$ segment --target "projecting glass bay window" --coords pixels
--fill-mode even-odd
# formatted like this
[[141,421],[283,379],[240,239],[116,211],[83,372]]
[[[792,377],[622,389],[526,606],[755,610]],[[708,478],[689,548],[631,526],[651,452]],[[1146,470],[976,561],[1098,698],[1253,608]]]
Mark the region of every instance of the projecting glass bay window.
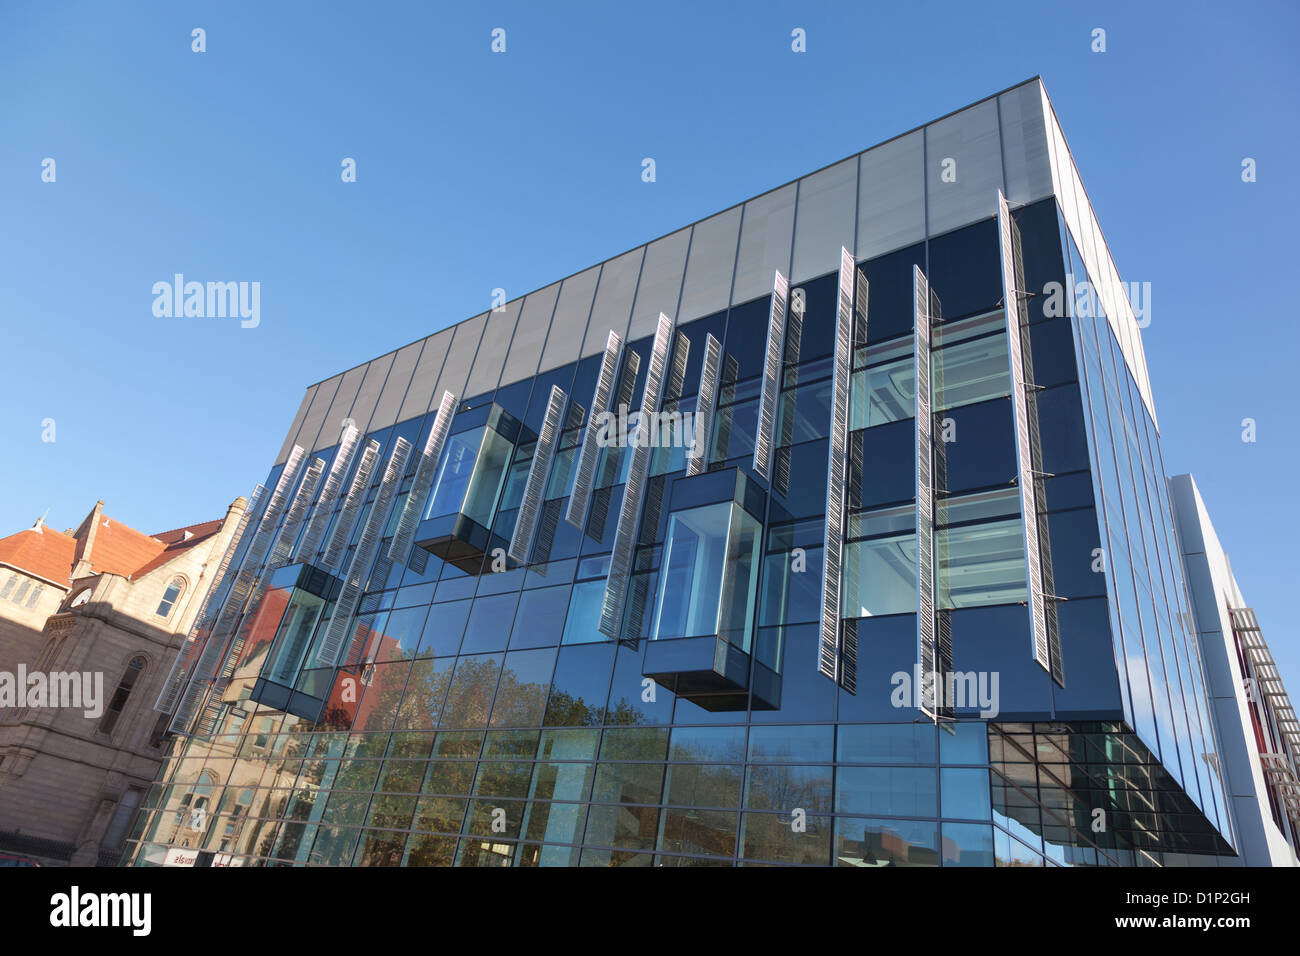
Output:
[[459,513],[486,527],[490,526],[498,498],[513,451],[513,443],[489,427],[480,427],[448,438],[429,506],[424,519]]
[[761,524],[733,502],[723,502],[673,513],[667,531],[652,638],[661,639],[718,635],[745,651],[749,652],[757,587]]

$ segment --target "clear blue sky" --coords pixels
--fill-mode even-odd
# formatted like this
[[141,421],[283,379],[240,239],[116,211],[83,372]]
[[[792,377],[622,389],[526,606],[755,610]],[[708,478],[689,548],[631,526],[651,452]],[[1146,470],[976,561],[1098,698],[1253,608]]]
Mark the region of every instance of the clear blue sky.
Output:
[[[149,533],[213,517],[265,476],[307,385],[483,310],[494,286],[518,295],[1030,77],[1042,74],[1124,279],[1152,282],[1152,322],[1144,337],[1168,470],[1195,473],[1236,571],[1295,692],[1300,694],[1300,650],[1289,606],[1296,592],[1295,563],[1282,552],[1300,538],[1296,507],[1295,358],[1300,332],[1284,282],[1295,275],[1300,31],[1295,3],[881,4],[509,4],[273,3],[7,3],[0,20],[0,535],[28,526],[45,509],[56,527],[74,526],[100,497],[114,517]],[[235,319],[155,319],[151,286],[179,271],[195,278],[261,282],[261,327],[242,330]],[[340,183],[341,158],[357,159],[358,183]],[[807,29],[808,53],[790,53],[790,30]],[[642,157],[657,159],[658,183],[640,182]],[[489,52],[492,28],[507,30],[507,54]],[[1257,159],[1258,183],[1241,183],[1240,161]],[[1241,442],[1242,418],[1257,419],[1258,442]],[[207,53],[191,53],[192,28],[207,30]],[[1107,52],[1090,52],[1093,28],[1107,30]],[[41,183],[43,158],[56,159],[57,182]],[[56,442],[41,442],[43,419],[56,420]]]

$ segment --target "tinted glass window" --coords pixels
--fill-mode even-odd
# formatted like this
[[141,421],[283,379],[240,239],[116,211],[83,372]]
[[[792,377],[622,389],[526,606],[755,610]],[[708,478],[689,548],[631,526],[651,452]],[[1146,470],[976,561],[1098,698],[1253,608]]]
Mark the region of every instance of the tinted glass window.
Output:
[[1056,595],[1068,598],[1106,595],[1106,585],[1096,513],[1094,509],[1088,508],[1050,514],[1048,520],[1052,565],[1053,590]]
[[1071,384],[1047,389],[1036,393],[1042,449],[1042,469],[1049,473],[1065,473],[1087,468],[1089,463],[1081,402],[1078,384]]
[[992,711],[1003,719],[1014,719],[1018,714],[1047,712],[1050,708],[1052,683],[1049,675],[1034,659],[1028,612],[1025,606],[1018,605],[972,608],[947,612],[952,637],[954,673],[974,676],[974,682],[963,681],[966,706],[956,708],[958,715],[974,716],[983,711]]
[[732,308],[729,313],[724,351],[738,362],[740,379],[761,374],[763,370],[768,326],[770,316],[771,300],[770,295]]
[[512,622],[519,597],[518,592],[490,597],[481,597],[474,600],[463,642],[462,653],[469,653],[500,650],[506,647],[510,630],[508,622]]
[[[838,273],[832,273],[817,279],[805,282],[791,290],[792,306],[795,289],[802,289],[805,305],[801,326],[802,330],[798,351],[799,361],[805,361],[829,354],[834,351],[834,339],[838,307]],[[788,323],[787,328],[793,332],[801,323]],[[794,341],[788,341],[788,347],[793,350]]]
[[860,509],[869,508],[900,501],[915,500],[915,454],[916,434],[914,422],[910,419],[855,432],[850,437],[850,443],[860,443],[860,454],[851,454],[849,490],[860,490],[857,496],[850,495],[849,506]]
[[509,645],[512,650],[518,648],[554,646],[560,644],[567,609],[570,601],[570,588],[565,586],[531,590],[524,592],[519,604]]
[[937,417],[935,432],[935,475],[937,488],[952,493],[987,487],[1006,487],[1017,474],[1017,468],[1011,403],[1009,397],[949,410]]
[[930,240],[928,277],[931,286],[941,301],[941,312],[945,321],[996,309],[1003,298],[999,242],[996,220],[989,219]]
[[872,343],[911,333],[914,325],[913,270],[916,265],[925,268],[925,248],[923,242],[868,261],[861,266],[869,284],[869,304],[867,342]]
[[820,651],[819,629],[815,624],[784,628],[784,660],[780,669],[782,675],[780,707],[775,710],[752,712],[753,722],[774,723],[830,721],[834,719],[835,685],[817,671],[817,662]]
[[585,726],[599,724],[603,719],[614,653],[613,646],[605,644],[586,647],[562,648],[558,656],[545,717],[545,726]]
[[[1049,198],[1011,212],[1021,233],[1022,257],[1026,291],[1042,293],[1049,282],[1064,283],[1064,265],[1060,239],[1060,231],[1055,198]],[[1047,299],[1047,295],[1040,294],[1027,297],[1030,323],[1043,317],[1043,309]]]
[[914,359],[910,356],[852,372],[850,402],[850,428],[854,430],[914,418],[916,396]]

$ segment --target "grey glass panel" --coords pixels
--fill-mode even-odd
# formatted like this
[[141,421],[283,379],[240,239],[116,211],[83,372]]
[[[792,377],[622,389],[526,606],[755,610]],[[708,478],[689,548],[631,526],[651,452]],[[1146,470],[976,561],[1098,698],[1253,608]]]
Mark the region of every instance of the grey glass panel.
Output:
[[[369,363],[357,395],[353,403],[349,416],[363,432],[374,430],[374,426],[369,423],[393,363],[394,355],[390,354],[376,359]],[[322,440],[328,440],[329,436],[325,435]]]
[[274,464],[278,465],[283,463],[296,440],[299,431],[306,417],[319,386],[314,384],[307,389],[293,421],[289,428],[282,446],[277,454]]
[[741,209],[737,207],[700,222],[694,227],[677,321],[679,325],[696,318],[726,309],[729,304],[741,218]]
[[934,764],[936,760],[936,730],[934,724],[925,722],[912,724],[877,724],[841,726],[839,730],[837,760],[842,763],[885,764]]
[[936,411],[1011,395],[1007,345],[1005,333],[957,343],[938,350],[934,354],[933,380]]
[[1051,195],[1053,191],[1051,169],[1043,110],[1041,84],[1036,80],[1001,95],[998,99],[1001,125],[1002,147],[1005,169],[1007,197],[1010,202],[1027,203]]
[[916,540],[914,534],[849,543],[845,547],[843,580],[842,615],[847,618],[855,618],[914,612],[917,606],[916,561]]
[[605,350],[609,331],[615,331],[622,337],[627,329],[646,247],[640,247],[605,263],[602,268],[582,350],[582,357],[599,354]]
[[789,269],[793,234],[796,188],[793,183],[745,203],[732,300],[733,306],[769,294],[774,272],[779,269],[784,272]]
[[502,311],[493,311],[488,314],[486,324],[469,377],[462,394],[471,397],[493,390],[502,380],[502,372],[506,355],[519,317],[522,301],[517,299],[505,304]]
[[446,390],[459,395],[468,395],[465,390],[469,369],[473,364],[488,318],[488,314],[481,314],[454,327],[454,335],[433,394],[440,395]]
[[838,267],[840,247],[853,248],[858,177],[857,156],[804,178],[799,182],[791,283],[798,283],[833,271]]
[[894,767],[855,767],[840,769],[836,779],[835,808],[838,813],[858,813],[886,815],[937,817],[937,780],[934,768]]
[[583,338],[594,300],[598,279],[601,273],[601,267],[597,266],[563,280],[539,368],[539,372],[545,372],[577,359],[582,351]]
[[881,255],[925,238],[925,187],[923,155],[923,132],[919,130],[864,152],[860,158],[857,242],[856,256],[859,260]]
[[[526,296],[500,380],[503,386],[533,376],[537,370],[543,346],[547,339],[548,331],[560,290],[560,284],[556,283]],[[576,341],[570,358],[576,358]],[[477,394],[472,388],[468,394]]]
[[403,403],[422,349],[423,342],[414,342],[404,347],[396,352],[385,383],[370,420],[369,429],[374,430],[385,428],[397,422],[398,412]]
[[941,609],[1025,602],[1026,598],[1024,542],[1019,518],[936,531],[935,537],[938,562],[938,602]]
[[660,312],[675,318],[677,312],[691,229],[687,228],[648,244],[628,333],[628,340],[632,341],[654,333]]
[[397,414],[397,421],[404,421],[427,412],[434,395],[434,388],[440,375],[448,349],[453,339],[455,329],[446,329],[425,339],[406,395]]
[[855,431],[859,429],[906,419],[914,415],[915,371],[913,358],[908,357],[854,372],[852,376],[852,397],[850,429]]
[[996,102],[991,100],[971,107],[926,127],[926,171],[928,191],[928,230],[930,235],[936,235],[996,213],[997,192],[1002,186],[1001,147],[999,139]]
[[834,862],[836,866],[881,867],[931,867],[937,865],[938,825],[932,821],[843,817],[835,820],[836,845]]

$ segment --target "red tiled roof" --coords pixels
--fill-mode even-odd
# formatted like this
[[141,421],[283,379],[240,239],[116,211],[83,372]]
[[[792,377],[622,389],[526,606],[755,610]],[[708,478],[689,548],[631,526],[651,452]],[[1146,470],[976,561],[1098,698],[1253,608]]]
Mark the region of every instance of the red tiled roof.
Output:
[[44,527],[23,530],[0,540],[0,562],[39,577],[66,588],[69,584],[69,577],[75,554],[76,540],[71,536]]
[[[94,574],[108,573],[137,578],[165,564],[183,552],[212,537],[222,526],[221,518],[149,536],[111,518],[100,515],[88,556]],[[62,534],[47,527],[28,529],[0,540],[0,562],[66,587],[72,570],[76,563],[79,546],[89,534],[88,520],[76,535]]]
[[142,576],[171,560],[179,554],[206,540],[219,531],[223,522],[218,519],[152,535],[152,537],[163,542],[165,546],[164,550],[151,560],[133,573],[137,577]]
[[114,519],[105,516],[100,518],[89,556],[90,562],[96,573],[110,573],[129,576],[150,562],[164,550],[165,546],[161,541],[120,523]]

